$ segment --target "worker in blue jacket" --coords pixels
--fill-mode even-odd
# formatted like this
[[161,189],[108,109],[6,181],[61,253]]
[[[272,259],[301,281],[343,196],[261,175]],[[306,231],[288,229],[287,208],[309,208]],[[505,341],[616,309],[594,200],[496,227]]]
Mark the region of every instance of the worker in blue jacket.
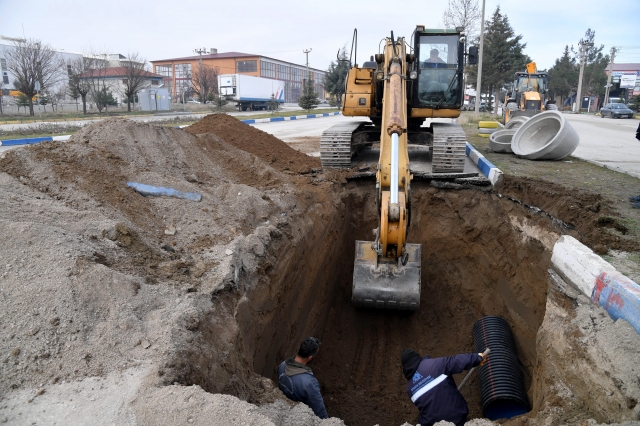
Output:
[[309,337],[303,340],[296,356],[288,359],[281,363],[278,368],[278,380],[280,390],[290,399],[296,402],[302,402],[310,407],[319,418],[323,419],[328,418],[327,413],[320,390],[320,386],[318,381],[313,374],[311,369],[308,365],[313,361],[319,349],[320,342],[317,338]]
[[420,409],[419,423],[423,426],[430,426],[439,421],[445,420],[461,426],[466,422],[468,413],[468,406],[463,396],[458,390],[452,375],[467,370],[484,363],[484,355],[476,353],[471,353],[432,359],[428,356],[422,357],[412,349],[405,349],[402,353],[401,358],[403,373],[407,381],[406,390],[413,403]]

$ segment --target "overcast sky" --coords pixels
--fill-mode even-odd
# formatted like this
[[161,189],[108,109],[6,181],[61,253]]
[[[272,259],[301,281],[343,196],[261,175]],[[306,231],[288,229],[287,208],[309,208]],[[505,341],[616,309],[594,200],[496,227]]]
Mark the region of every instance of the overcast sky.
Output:
[[[416,24],[424,24],[428,28],[442,28],[442,16],[448,0],[330,0],[316,1],[294,0],[275,1],[255,0],[156,0],[152,1],[132,0],[0,0],[0,35],[12,37],[23,37],[39,39],[57,49],[74,52],[98,51],[112,53],[138,52],[149,61],[192,55],[195,48],[217,48],[219,53],[234,51],[263,55],[300,64],[305,62],[304,49],[312,49],[308,62],[313,68],[326,69],[340,47],[346,45],[350,49],[353,29],[358,28],[358,63],[378,52],[379,41],[393,30],[395,35],[409,38]],[[539,70],[551,67],[563,51],[565,45],[576,45],[589,27],[596,31],[595,44],[604,44],[606,53],[613,46],[622,47],[615,63],[631,62],[640,63],[640,0],[541,0],[527,1],[505,0],[486,0],[485,18],[489,19],[499,4],[503,14],[507,15],[516,34],[522,35],[526,53],[537,62]]]

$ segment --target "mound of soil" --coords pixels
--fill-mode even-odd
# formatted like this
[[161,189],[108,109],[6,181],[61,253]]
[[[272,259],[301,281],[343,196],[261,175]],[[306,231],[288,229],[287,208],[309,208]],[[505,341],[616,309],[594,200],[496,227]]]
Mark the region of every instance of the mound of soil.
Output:
[[506,174],[501,192],[525,204],[544,211],[553,217],[564,222],[564,233],[572,236],[599,254],[606,254],[611,250],[617,250],[631,252],[640,250],[638,239],[626,236],[628,230],[620,220],[620,215],[607,199],[595,192],[565,187],[555,183],[539,179],[518,177]]
[[239,149],[252,154],[262,159],[273,167],[281,171],[292,171],[296,173],[309,173],[314,169],[318,169],[320,165],[320,159],[310,157],[286,145],[282,141],[267,133],[246,124],[240,122],[236,119],[226,114],[209,114],[198,122],[184,129],[191,134],[201,134],[208,133],[213,134]]

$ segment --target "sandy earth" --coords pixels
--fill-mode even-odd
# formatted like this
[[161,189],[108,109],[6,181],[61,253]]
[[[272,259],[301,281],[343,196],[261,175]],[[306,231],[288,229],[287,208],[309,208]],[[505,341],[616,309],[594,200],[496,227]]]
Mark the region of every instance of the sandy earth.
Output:
[[[210,115],[184,131],[113,119],[87,126],[66,143],[46,143],[4,153],[0,159],[0,235],[0,421],[9,424],[97,424],[398,425],[416,423],[418,413],[406,396],[398,357],[405,346],[435,357],[473,350],[472,324],[483,315],[501,315],[511,324],[532,412],[502,424],[522,425],[619,423],[640,420],[640,337],[623,319],[616,322],[549,272],[551,246],[561,234],[570,234],[596,250],[637,251],[604,231],[617,222],[596,223],[606,205],[594,194],[515,178],[506,180],[500,194],[481,187],[438,188],[423,182],[415,184],[410,242],[423,243],[421,311],[413,314],[355,309],[349,304],[354,239],[369,239],[375,225],[374,182],[345,179],[349,172],[321,171],[319,160],[303,153],[318,151],[314,140],[298,141],[297,151],[275,138],[225,115]],[[309,334],[324,341],[313,370],[319,379],[331,419],[321,421],[303,404],[293,404],[281,395],[274,380],[277,364],[294,353],[300,340]],[[165,197],[143,197],[125,184],[128,180],[202,194],[201,202]],[[474,425],[484,425],[478,381],[474,376],[464,391]]]

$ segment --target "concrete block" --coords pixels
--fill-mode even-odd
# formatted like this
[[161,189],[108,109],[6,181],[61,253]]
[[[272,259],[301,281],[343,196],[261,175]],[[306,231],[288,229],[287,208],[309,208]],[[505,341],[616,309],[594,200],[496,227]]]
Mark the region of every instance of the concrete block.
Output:
[[571,236],[566,235],[559,238],[554,247],[551,260],[556,271],[568,282],[578,289],[588,297],[590,297],[597,278],[604,272],[616,272],[615,268],[587,247]]
[[612,319],[616,320],[622,318],[629,322],[639,335],[640,333],[640,285],[618,272],[603,272],[596,280],[591,296],[592,302],[600,305],[607,311]]
[[614,320],[622,318],[628,321],[640,335],[640,285],[620,273],[611,265],[573,237],[565,235],[559,238],[554,247],[551,260],[555,270],[569,283],[575,287],[597,304],[603,307]]

